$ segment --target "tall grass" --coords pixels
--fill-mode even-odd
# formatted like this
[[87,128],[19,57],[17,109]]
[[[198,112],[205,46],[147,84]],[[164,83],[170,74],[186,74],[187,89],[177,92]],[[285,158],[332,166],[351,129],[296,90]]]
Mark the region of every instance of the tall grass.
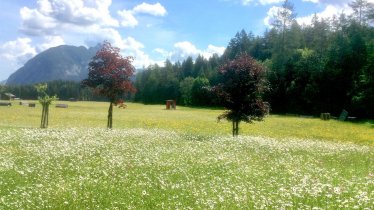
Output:
[[349,144],[323,142],[310,140],[290,139],[280,140],[261,137],[240,137],[236,139],[229,137],[200,137],[155,129],[120,129],[109,130],[97,128],[65,128],[43,130],[30,128],[22,128],[0,129],[0,135],[3,139],[0,143],[0,188],[0,209],[93,209],[145,209],[149,208],[160,209],[174,208],[191,209],[266,209],[270,208],[279,209],[285,208],[310,209],[314,208],[331,209],[372,209],[374,201],[373,168],[372,160],[374,152],[372,147]]
[[235,139],[230,136],[230,123],[216,123],[216,118],[222,110],[197,109],[181,107],[174,111],[164,110],[163,106],[153,105],[149,106],[129,103],[127,109],[116,109],[114,115],[114,130],[105,130],[107,103],[82,102],[72,103],[64,102],[70,104],[68,109],[50,108],[50,129],[38,129],[41,111],[41,107],[31,108],[15,105],[11,107],[0,107],[0,209],[374,209],[374,166],[373,129],[370,124],[358,124],[279,116],[270,116],[263,122],[241,126],[242,135]]

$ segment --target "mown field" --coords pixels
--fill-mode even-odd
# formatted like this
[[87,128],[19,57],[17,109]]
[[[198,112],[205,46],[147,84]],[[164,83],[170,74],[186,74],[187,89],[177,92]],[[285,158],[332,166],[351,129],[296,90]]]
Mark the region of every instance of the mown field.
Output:
[[374,209],[374,127],[371,122],[353,123],[271,115],[262,122],[251,124],[241,124],[241,135],[237,138],[231,138],[231,124],[227,122],[217,123],[216,118],[223,110],[202,109],[179,107],[174,111],[165,110],[164,106],[129,103],[127,109],[114,109],[114,130],[105,130],[108,103],[86,102],[56,102],[69,104],[68,109],[59,109],[52,106],[50,112],[49,128],[43,130],[38,128],[40,122],[41,108],[38,103],[36,109],[15,104],[11,107],[0,107],[0,209],[182,209],[364,209]]

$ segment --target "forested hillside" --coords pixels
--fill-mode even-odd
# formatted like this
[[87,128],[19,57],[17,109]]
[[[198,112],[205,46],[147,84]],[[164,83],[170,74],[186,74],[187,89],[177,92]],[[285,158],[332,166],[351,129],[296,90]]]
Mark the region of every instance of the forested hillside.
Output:
[[164,67],[154,65],[149,67],[143,72],[137,75],[136,86],[138,91],[135,97],[136,101],[147,103],[163,103],[168,99],[177,99],[180,104],[201,106],[210,105],[217,105],[214,98],[209,92],[209,87],[216,85],[220,80],[217,70],[221,64],[238,56],[243,53],[247,53],[267,68],[267,75],[271,90],[266,97],[271,105],[272,113],[318,114],[322,112],[329,112],[337,116],[344,109],[348,110],[350,114],[365,118],[374,118],[374,46],[373,9],[368,5],[350,4],[355,13],[349,17],[343,13],[338,17],[330,19],[324,19],[314,16],[311,25],[299,25],[296,21],[296,17],[292,3],[286,2],[283,6],[284,12],[279,13],[273,23],[273,27],[260,36],[256,36],[243,30],[239,32],[231,39],[223,56],[214,56],[208,59],[200,55],[194,60],[190,57],[183,61],[173,64],[167,60]]

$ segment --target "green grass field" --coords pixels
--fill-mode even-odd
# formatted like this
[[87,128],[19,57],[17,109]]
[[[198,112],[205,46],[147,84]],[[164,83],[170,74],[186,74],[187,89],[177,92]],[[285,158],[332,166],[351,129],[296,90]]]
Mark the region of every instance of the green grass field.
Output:
[[165,110],[164,106],[129,103],[126,109],[114,108],[114,130],[105,130],[108,103],[88,102],[55,102],[68,104],[69,108],[65,109],[50,107],[49,129],[39,129],[41,107],[31,108],[18,105],[14,101],[12,107],[0,107],[0,209],[219,209],[374,209],[374,125],[370,122],[353,123],[271,115],[262,122],[251,124],[242,123],[239,138],[231,138],[231,124],[227,122],[217,123],[217,117],[223,110],[218,110],[177,107],[177,110]]

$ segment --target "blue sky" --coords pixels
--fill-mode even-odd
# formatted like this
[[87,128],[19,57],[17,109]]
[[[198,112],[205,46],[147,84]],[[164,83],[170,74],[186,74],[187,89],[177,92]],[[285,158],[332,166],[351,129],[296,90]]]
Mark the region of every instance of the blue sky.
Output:
[[[222,54],[230,39],[241,29],[252,32],[257,35],[262,35],[266,28],[270,27],[267,22],[282,4],[283,0],[160,0],[156,1],[140,0],[40,0],[36,1],[26,0],[3,0],[0,5],[0,19],[1,23],[0,34],[0,81],[5,80],[28,60],[40,52],[52,47],[64,44],[89,47],[103,41],[108,40],[120,48],[123,55],[130,55],[135,57],[134,65],[138,68],[156,63],[161,65],[166,58],[173,61],[182,60],[189,56],[196,57],[199,53],[208,58],[214,53]],[[295,7],[299,23],[307,24],[315,12],[325,19],[341,12],[349,13],[351,12],[347,4],[351,0],[291,0]]]

